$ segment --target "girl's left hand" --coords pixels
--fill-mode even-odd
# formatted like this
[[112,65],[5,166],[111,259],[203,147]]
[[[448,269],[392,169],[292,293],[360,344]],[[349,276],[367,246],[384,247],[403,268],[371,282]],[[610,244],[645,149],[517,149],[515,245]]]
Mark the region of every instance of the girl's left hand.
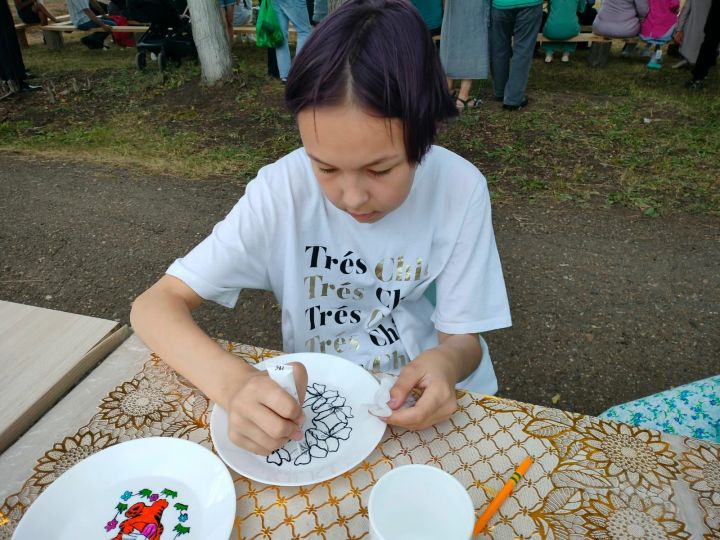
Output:
[[[457,401],[455,389],[456,381],[456,376],[452,366],[452,362],[442,350],[436,348],[425,351],[402,369],[398,379],[391,390],[391,399],[388,404],[394,412],[384,419],[388,424],[399,426],[412,431],[424,429],[451,417],[457,409]],[[422,390],[422,395],[414,406],[400,410],[408,395],[415,388]]]

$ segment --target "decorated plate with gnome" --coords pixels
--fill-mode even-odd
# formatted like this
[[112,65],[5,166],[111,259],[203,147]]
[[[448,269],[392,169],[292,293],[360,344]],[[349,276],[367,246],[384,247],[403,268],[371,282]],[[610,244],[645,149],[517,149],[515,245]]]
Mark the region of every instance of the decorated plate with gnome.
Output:
[[[363,368],[340,357],[318,353],[296,353],[275,357],[257,364],[256,368],[271,371],[273,367],[284,366],[291,362],[300,362],[307,368],[308,380],[303,406],[305,417],[302,441],[291,441],[268,456],[256,455],[235,445],[228,437],[228,415],[218,404],[213,409],[210,420],[211,435],[216,450],[227,465],[247,478],[266,484],[281,486],[297,486],[314,484],[339,476],[362,462],[376,447],[385,432],[386,424],[368,411],[380,386],[377,380]],[[293,389],[286,388],[278,381],[280,385],[291,393]]]
[[61,540],[94,539],[117,540],[190,540],[227,539],[232,529],[236,505],[235,490],[229,471],[213,453],[196,443],[174,438],[152,437],[128,441],[105,449],[78,463],[53,482],[31,505],[16,528],[12,540],[35,540],[46,538]]

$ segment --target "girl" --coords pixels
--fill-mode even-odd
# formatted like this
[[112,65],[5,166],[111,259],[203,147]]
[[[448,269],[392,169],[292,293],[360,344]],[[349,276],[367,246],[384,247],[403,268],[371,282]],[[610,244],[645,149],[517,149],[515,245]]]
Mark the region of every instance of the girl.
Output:
[[[546,22],[543,28],[543,35],[550,39],[561,41],[571,38],[579,34],[580,30],[580,26],[577,14],[584,12],[586,5],[586,0],[551,0],[549,3],[549,14]],[[546,64],[552,62],[554,52],[558,50],[562,51],[562,62],[569,62],[570,54],[576,50],[576,43],[543,43],[541,47],[546,53],[545,60]]]
[[[263,373],[237,360],[201,331],[190,315],[205,299],[233,307],[243,287],[272,289],[282,307],[283,348],[289,352],[312,351],[338,354],[370,370],[400,373],[388,403],[393,412],[385,421],[411,429],[423,429],[450,417],[456,409],[455,385],[486,393],[496,393],[497,385],[488,352],[478,333],[511,325],[503,277],[492,229],[489,196],[485,179],[473,165],[449,151],[432,145],[438,123],[458,113],[449,93],[435,47],[417,11],[406,0],[356,0],[331,13],[316,28],[295,61],[286,86],[285,102],[295,117],[304,146],[261,170],[228,216],[191,253],[173,263],[163,277],[135,301],[130,318],[136,330],[153,350],[229,412],[229,437],[242,447],[265,456],[292,438],[301,438],[302,407]],[[423,392],[415,406],[399,410],[414,387]]]
[[649,0],[649,12],[647,16],[643,21],[640,30],[640,38],[650,46],[655,45],[655,52],[646,66],[650,69],[660,69],[662,66],[662,47],[669,42],[673,35],[677,22],[679,7],[680,7],[679,0]]

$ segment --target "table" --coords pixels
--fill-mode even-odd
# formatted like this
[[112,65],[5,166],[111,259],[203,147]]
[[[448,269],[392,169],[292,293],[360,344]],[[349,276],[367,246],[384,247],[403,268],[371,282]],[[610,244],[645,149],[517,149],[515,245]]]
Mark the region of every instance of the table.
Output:
[[0,301],[0,364],[3,374],[4,386],[0,396],[0,453],[4,450],[51,407],[64,393],[129,335],[129,329],[116,321],[108,320],[4,301]]
[[[452,473],[468,490],[477,509],[483,508],[527,453],[536,461],[491,523],[485,538],[505,539],[556,538],[632,539],[637,538],[695,538],[707,540],[720,537],[720,446],[515,401],[459,392],[459,409],[450,420],[418,433],[390,427],[376,450],[360,466],[332,480],[314,486],[287,488],[262,485],[233,474],[237,497],[237,513],[232,538],[304,538],[350,539],[367,538],[367,503],[372,484],[390,468],[409,463],[426,463]],[[69,466],[94,452],[124,440],[153,435],[187,438],[211,448],[208,427],[208,399],[143,346],[133,335],[0,458],[1,539],[9,538],[14,525],[37,495]],[[251,364],[279,353],[230,342],[220,342],[230,351]]]

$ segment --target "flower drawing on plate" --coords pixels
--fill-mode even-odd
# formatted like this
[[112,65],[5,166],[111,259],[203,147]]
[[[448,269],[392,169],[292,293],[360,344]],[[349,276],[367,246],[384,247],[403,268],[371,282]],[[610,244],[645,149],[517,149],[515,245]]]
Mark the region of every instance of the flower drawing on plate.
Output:
[[677,478],[678,468],[674,452],[669,449],[669,444],[661,439],[658,433],[626,424],[610,422],[599,422],[587,428],[586,433],[591,436],[584,441],[588,448],[587,455],[588,459],[603,468],[606,476],[619,478],[621,483],[628,483],[634,486],[654,487],[658,488]]
[[161,421],[175,411],[177,406],[177,394],[164,392],[162,388],[158,388],[150,384],[147,379],[142,378],[126,382],[116,388],[105,397],[100,405],[102,419],[118,428],[127,427],[131,425],[138,429],[144,426],[148,426]]
[[[331,453],[337,452],[342,441],[347,440],[350,436],[352,429],[349,424],[349,419],[353,418],[351,407],[346,404],[346,399],[338,394],[337,390],[328,390],[324,384],[314,383],[307,387],[305,400],[303,406],[307,418],[311,419],[312,426],[305,430],[304,439],[297,444],[293,443],[277,450],[266,458],[267,462],[280,466],[284,463],[292,461],[294,465],[307,465],[314,459],[324,459]],[[292,454],[287,447],[293,448],[294,444],[297,451]]]
[[81,432],[72,437],[67,437],[61,442],[55,443],[52,449],[48,451],[38,460],[34,470],[33,481],[36,486],[46,487],[71,467],[93,454],[116,443],[117,439],[110,434],[87,431]]
[[628,496],[621,493],[611,493],[606,496],[590,500],[583,516],[588,533],[587,537],[599,540],[682,539],[690,538],[690,534],[686,531],[683,523],[675,519],[676,516],[664,509],[662,504],[656,504],[635,494]]
[[[190,532],[188,506],[181,502],[173,502],[179,496],[175,490],[164,489],[156,493],[149,489],[143,488],[136,492],[127,490],[119,496],[120,501],[114,508],[115,514],[106,524],[104,528],[107,533],[113,533],[117,528],[117,534],[110,540],[122,540],[126,538],[135,538],[139,540],[160,540],[165,529],[163,522],[176,524],[171,530],[175,533],[173,540]],[[173,517],[167,517],[172,511]]]

